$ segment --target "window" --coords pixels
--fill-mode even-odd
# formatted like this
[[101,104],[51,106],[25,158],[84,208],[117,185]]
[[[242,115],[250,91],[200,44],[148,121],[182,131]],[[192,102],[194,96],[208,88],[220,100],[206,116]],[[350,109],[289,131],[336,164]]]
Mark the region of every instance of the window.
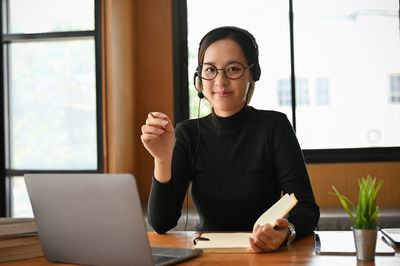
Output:
[[319,105],[329,105],[330,101],[329,90],[330,92],[330,82],[328,78],[317,78],[316,81],[316,104]]
[[[181,24],[187,22],[188,78],[190,118],[196,118],[198,101],[192,81],[193,74],[196,68],[198,44],[202,36],[210,30],[218,26],[231,25],[248,29],[256,37],[260,51],[261,79],[257,83],[251,104],[254,108],[275,110],[285,113],[293,123],[298,138],[308,162],[337,161],[400,160],[400,123],[400,106],[392,103],[399,101],[398,75],[392,73],[400,73],[399,0],[339,0],[260,1],[254,0],[249,6],[238,0],[215,1],[207,0],[187,1],[187,12],[182,12]],[[295,85],[296,105],[291,97],[291,83],[289,77],[295,77]],[[288,18],[288,14],[293,14],[293,22]],[[229,8],[229,12],[219,12]],[[293,34],[289,31],[293,25]],[[289,45],[293,39],[293,48]]]
[[[309,85],[308,80],[299,78],[300,79],[296,79],[296,105],[309,105],[310,103],[310,98]],[[290,79],[281,79],[278,83],[278,99],[279,105],[282,105],[291,106],[291,83]]]
[[4,98],[4,110],[2,139],[4,144],[3,176],[1,177],[7,197],[1,203],[6,206],[6,215],[16,217],[33,216],[23,178],[24,173],[32,172],[101,172],[103,168],[101,124],[100,29],[100,1],[62,0],[3,0],[1,14],[3,43],[2,84],[2,94]]
[[286,106],[290,106],[291,104],[291,88],[290,79],[282,79],[278,81],[278,99],[279,105]]
[[392,74],[390,77],[390,102],[393,103],[400,103],[400,74]]
[[[313,105],[309,107],[299,107],[296,111],[297,126],[296,132],[303,149],[332,149],[400,147],[400,123],[400,105],[392,106],[388,104],[388,75],[400,71],[400,54],[399,21],[398,13],[399,7],[399,0],[385,0],[363,1],[359,0],[345,1],[334,1],[300,0],[293,2],[294,21],[295,59],[296,76],[312,78],[324,77],[329,80],[330,105]],[[375,132],[375,137],[371,138],[371,132]]]
[[296,105],[300,106],[301,105],[310,105],[309,88],[309,83],[307,79],[297,78],[296,81]]

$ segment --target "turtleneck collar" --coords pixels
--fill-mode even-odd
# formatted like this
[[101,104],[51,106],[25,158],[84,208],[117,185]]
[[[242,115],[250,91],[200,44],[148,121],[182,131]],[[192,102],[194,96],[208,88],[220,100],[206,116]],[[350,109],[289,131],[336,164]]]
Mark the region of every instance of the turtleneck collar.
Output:
[[211,114],[210,113],[209,119],[216,129],[221,130],[231,130],[235,129],[240,128],[248,121],[251,113],[252,107],[245,105],[240,111],[228,117],[223,117],[217,116],[214,112],[213,110]]

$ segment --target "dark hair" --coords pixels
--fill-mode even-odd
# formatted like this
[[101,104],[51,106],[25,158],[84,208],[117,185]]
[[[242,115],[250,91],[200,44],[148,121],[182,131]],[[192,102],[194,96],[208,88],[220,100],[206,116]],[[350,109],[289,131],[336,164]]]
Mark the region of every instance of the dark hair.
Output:
[[252,34],[245,30],[237,27],[231,26],[224,26],[212,30],[205,35],[200,42],[199,46],[198,55],[198,63],[199,65],[203,63],[205,53],[208,47],[215,42],[222,39],[230,39],[236,42],[241,47],[244,54],[247,60],[249,65],[254,64],[250,69],[252,74],[253,80],[255,81],[259,80],[261,74],[261,70],[258,57],[259,55],[258,46],[254,37]]

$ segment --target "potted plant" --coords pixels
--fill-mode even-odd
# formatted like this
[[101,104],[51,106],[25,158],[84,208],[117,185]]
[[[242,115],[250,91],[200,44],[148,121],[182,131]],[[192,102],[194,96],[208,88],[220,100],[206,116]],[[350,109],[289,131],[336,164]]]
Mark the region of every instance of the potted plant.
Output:
[[350,216],[354,224],[352,228],[355,242],[357,259],[367,261],[374,260],[378,227],[377,226],[377,219],[379,215],[379,208],[376,203],[377,195],[383,183],[383,179],[376,185],[376,179],[368,175],[367,178],[363,178],[359,179],[359,194],[357,207],[345,196],[339,193],[337,189],[332,185],[334,192],[332,194],[337,196],[346,211]]

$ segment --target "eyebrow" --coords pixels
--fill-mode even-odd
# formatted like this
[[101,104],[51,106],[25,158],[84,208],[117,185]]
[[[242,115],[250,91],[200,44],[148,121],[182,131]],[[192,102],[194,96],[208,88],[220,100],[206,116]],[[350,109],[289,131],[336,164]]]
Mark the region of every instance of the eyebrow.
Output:
[[[230,61],[226,64],[225,65],[225,66],[230,64],[233,63],[239,63],[245,65],[246,65],[246,64],[239,61]],[[211,64],[215,66],[216,63],[211,61],[212,62],[203,62],[203,64]]]

